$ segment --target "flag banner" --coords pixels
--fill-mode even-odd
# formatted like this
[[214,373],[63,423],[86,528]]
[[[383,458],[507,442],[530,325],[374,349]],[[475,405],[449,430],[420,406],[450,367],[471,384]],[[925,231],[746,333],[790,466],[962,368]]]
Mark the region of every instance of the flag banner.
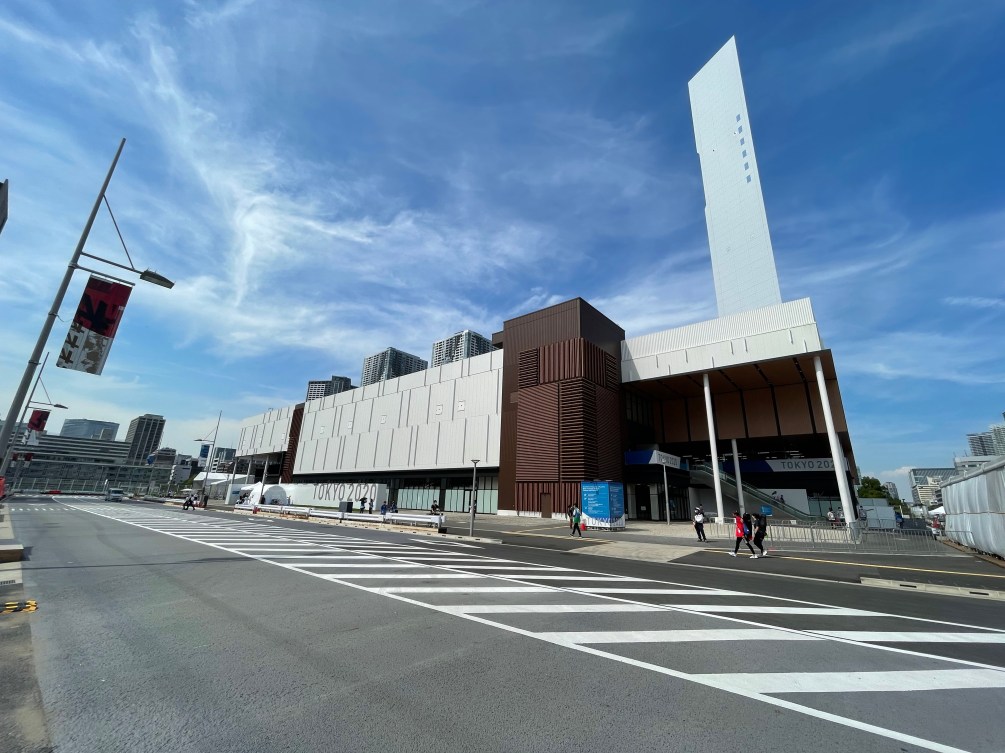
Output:
[[81,300],[64,342],[56,366],[100,375],[102,371],[131,291],[131,287],[91,276],[83,292]]
[[23,441],[26,445],[39,446],[39,437],[45,427],[50,411],[35,409],[32,413],[27,425],[27,429]]
[[44,430],[51,411],[34,409],[29,419],[27,427],[30,431],[39,432]]

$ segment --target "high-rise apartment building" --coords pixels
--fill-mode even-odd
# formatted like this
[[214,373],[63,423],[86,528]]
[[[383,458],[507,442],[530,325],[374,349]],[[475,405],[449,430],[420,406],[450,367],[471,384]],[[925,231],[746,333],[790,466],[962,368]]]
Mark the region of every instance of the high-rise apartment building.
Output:
[[308,384],[306,399],[307,401],[318,399],[350,390],[354,388],[349,377],[333,375],[330,380],[311,380]]
[[493,348],[491,341],[480,334],[469,330],[465,330],[433,343],[431,363],[432,367],[490,352]]
[[887,491],[889,495],[890,499],[896,500],[900,500],[899,492],[895,483],[896,482],[884,482],[883,486]]
[[972,433],[967,434],[968,445],[971,456],[987,456],[995,454],[994,447],[993,435],[991,431]]
[[688,83],[697,152],[699,156],[706,203],[705,209],[719,317],[781,303],[781,297],[738,60],[735,39],[731,38]]
[[92,439],[97,439],[114,441],[119,428],[119,423],[86,419],[65,419],[59,436]]
[[419,371],[428,369],[428,362],[414,355],[392,348],[387,348],[386,350],[368,357],[364,360],[361,381],[361,386],[365,386]]
[[930,505],[938,502],[941,498],[940,490],[941,482],[957,475],[958,471],[954,468],[914,468],[907,471],[914,504]]
[[128,456],[130,461],[146,462],[147,457],[155,452],[160,444],[166,419],[159,415],[145,414],[131,420],[125,441],[130,445]]
[[1005,424],[998,424],[990,426],[991,442],[991,448],[992,452],[990,454],[998,456],[1005,456]]

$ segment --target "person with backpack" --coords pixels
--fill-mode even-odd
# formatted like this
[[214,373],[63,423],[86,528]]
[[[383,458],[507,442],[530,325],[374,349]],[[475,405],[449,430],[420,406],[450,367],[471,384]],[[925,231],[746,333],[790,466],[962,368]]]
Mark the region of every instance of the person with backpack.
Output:
[[699,507],[695,509],[695,513],[693,519],[695,528],[699,542],[708,542],[704,531],[704,517],[703,510]]
[[767,516],[762,514],[754,514],[754,529],[753,542],[760,550],[760,558],[767,556],[763,542],[766,535],[767,523]]
[[[758,558],[750,542],[751,533],[749,523],[745,523],[739,512],[740,511],[734,511],[735,537],[735,542],[734,551],[729,554],[736,558],[741,541],[743,541],[751,551],[751,558]],[[749,513],[746,517],[749,519]]]
[[573,505],[572,508],[572,518],[573,522],[571,535],[575,536],[577,534],[582,538],[583,536],[581,528],[581,516],[582,514],[580,510],[577,506]]
[[569,521],[570,531],[570,535],[574,535],[575,520],[574,520],[576,508],[575,504],[570,504],[567,509],[567,516]]

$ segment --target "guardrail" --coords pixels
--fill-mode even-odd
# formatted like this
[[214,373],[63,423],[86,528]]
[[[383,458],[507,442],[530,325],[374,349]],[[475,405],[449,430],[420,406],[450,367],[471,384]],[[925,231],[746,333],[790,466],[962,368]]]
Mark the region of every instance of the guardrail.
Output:
[[242,510],[254,513],[262,512],[303,519],[315,518],[333,520],[434,528],[441,532],[446,530],[446,515],[395,513],[380,514],[350,513],[322,508],[306,508],[287,505],[268,505],[240,504],[234,506],[234,510]]
[[[855,522],[852,526],[823,524],[780,524],[768,525],[765,547],[775,551],[809,551],[854,552],[878,554],[942,554],[949,555],[956,553],[926,529],[872,529]],[[733,541],[735,530],[733,524],[705,523],[706,536]]]

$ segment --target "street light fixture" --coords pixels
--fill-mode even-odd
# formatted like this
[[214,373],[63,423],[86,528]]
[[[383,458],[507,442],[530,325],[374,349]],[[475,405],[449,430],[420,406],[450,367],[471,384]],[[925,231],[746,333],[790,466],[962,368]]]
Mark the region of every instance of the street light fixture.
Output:
[[469,536],[474,537],[475,514],[477,499],[477,465],[480,461],[480,459],[473,459],[470,461],[473,465],[472,488],[472,492],[470,506],[469,531]]
[[[36,390],[40,384],[47,397],[49,396],[44,384],[40,380],[50,354],[46,353],[27,400],[24,405],[17,423],[9,432],[6,446],[0,444],[4,449],[2,464],[0,466],[3,470],[0,475],[4,475],[12,457],[14,445],[12,434],[16,427],[24,425],[24,420],[28,410],[32,404],[46,406],[59,409],[69,409],[65,405],[58,403],[35,401],[34,396]],[[9,422],[5,421],[5,428]]]
[[[9,409],[5,415],[6,419],[0,433],[0,448],[7,448],[15,425],[8,419],[20,413],[31,382],[43,351],[74,273],[78,269],[93,271],[78,264],[82,255],[138,274],[141,280],[167,288],[173,287],[173,281],[151,270],[140,271],[131,263],[127,266],[83,252],[84,247],[103,200],[106,205],[128,258],[128,252],[106,198],[106,192],[126,141],[124,137],[120,143],[80,237],[68,263],[67,268],[41,330]],[[5,453],[4,461],[0,465],[0,476],[5,476],[9,462],[9,456]]]

